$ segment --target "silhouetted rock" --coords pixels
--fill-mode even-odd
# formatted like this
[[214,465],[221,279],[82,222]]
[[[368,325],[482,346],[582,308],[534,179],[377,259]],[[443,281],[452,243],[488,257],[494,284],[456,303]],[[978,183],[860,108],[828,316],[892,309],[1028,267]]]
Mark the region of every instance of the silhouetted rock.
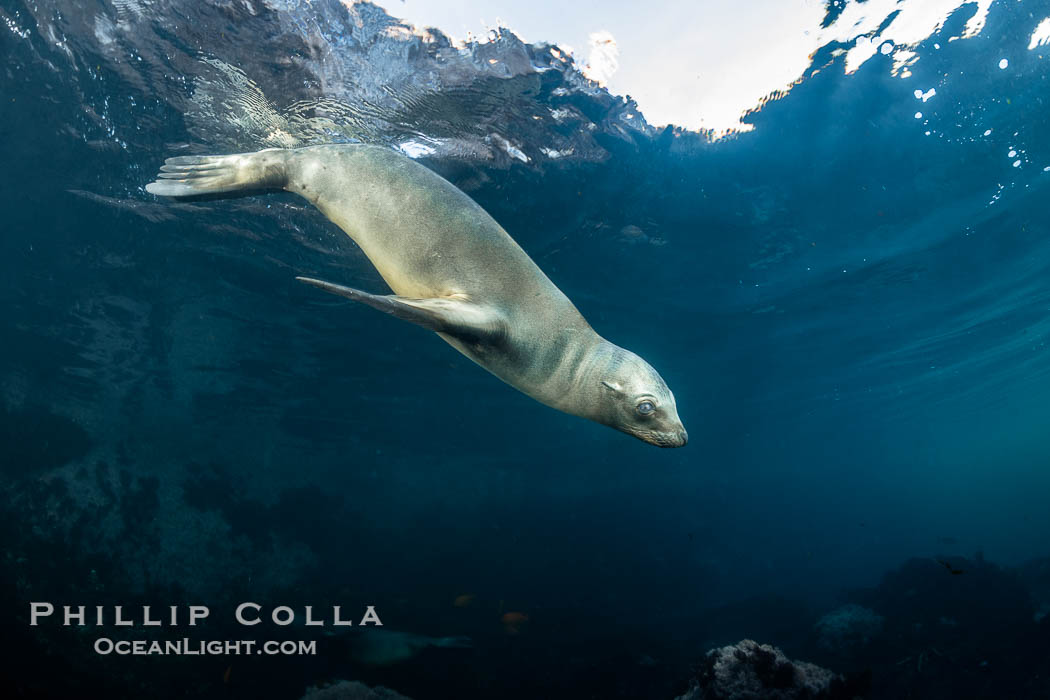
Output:
[[1027,698],[1048,697],[1045,677],[1047,637],[1035,622],[1036,606],[1017,572],[1005,570],[978,555],[971,559],[959,557],[910,560],[887,574],[877,588],[857,596],[859,602],[885,617],[885,629],[863,652],[850,657],[855,667],[872,669],[874,698],[920,697],[929,700],[956,698]]
[[1029,561],[1017,568],[1017,572],[1032,598],[1035,606],[1034,620],[1039,623],[1050,618],[1050,557],[1044,557]]
[[820,618],[815,627],[818,635],[818,644],[826,650],[842,653],[852,651],[865,646],[884,629],[884,618],[871,609],[855,604],[847,604],[832,611]]
[[[982,637],[994,632],[1008,632],[1031,621],[1034,611],[1031,597],[1019,577],[978,556],[973,559],[957,557],[938,559],[917,558],[908,560],[899,568],[887,574],[877,588],[865,598],[864,604],[887,617],[888,626],[920,630],[950,628],[983,630]],[[919,636],[926,636],[926,632],[918,631]]]

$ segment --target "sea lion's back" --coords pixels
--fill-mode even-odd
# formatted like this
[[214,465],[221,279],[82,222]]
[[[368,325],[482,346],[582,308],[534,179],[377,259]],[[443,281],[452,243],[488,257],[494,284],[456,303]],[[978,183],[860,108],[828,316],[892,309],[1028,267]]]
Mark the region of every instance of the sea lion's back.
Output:
[[565,297],[500,225],[471,198],[432,170],[388,148],[360,145],[325,146],[296,149],[288,187],[314,202],[333,221],[347,232],[366,254],[396,294],[412,297],[430,297],[461,293],[494,301],[521,299],[523,294]]

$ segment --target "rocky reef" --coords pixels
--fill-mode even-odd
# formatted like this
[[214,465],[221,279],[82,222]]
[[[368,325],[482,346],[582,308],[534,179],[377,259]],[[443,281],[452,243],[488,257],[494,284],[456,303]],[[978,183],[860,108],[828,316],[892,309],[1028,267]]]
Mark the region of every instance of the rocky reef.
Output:
[[311,686],[303,696],[301,700],[411,700],[405,696],[383,687],[370,687],[359,682],[342,680],[328,685],[318,686]]
[[726,646],[708,652],[698,667],[688,691],[676,700],[824,700],[844,699],[856,697],[845,678],[815,664],[790,660],[779,648],[749,640],[744,640],[734,645]]

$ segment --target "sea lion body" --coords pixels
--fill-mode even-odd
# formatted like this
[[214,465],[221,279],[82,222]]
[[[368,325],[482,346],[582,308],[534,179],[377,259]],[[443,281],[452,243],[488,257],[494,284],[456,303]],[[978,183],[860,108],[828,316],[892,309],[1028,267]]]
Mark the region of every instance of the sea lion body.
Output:
[[659,446],[684,446],[686,439],[671,392],[656,372],[639,357],[599,337],[568,298],[490,215],[459,189],[419,163],[388,148],[362,145],[327,145],[293,149],[270,149],[247,155],[169,158],[157,181],[146,187],[151,193],[178,197],[253,189],[282,188],[305,197],[354,240],[397,296],[379,296],[305,277],[301,280],[427,327],[486,370],[544,404],[609,425]]
[[[517,351],[503,354],[439,331],[440,336],[476,363],[539,401],[559,408],[564,401],[560,387],[548,383],[572,338],[585,343],[598,338],[574,305],[490,215],[462,191],[420,164],[387,148],[372,146],[320,146],[293,151],[289,156],[287,189],[306,197],[355,241],[396,295],[412,298],[460,297],[483,301],[489,308],[498,309],[505,323],[506,346]],[[341,173],[354,172],[356,184],[348,187]]]

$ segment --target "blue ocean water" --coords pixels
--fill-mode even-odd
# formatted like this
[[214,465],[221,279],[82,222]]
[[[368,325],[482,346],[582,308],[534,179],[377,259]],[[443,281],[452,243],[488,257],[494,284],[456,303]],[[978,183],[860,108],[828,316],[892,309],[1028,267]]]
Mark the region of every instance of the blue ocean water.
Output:
[[[707,650],[750,638],[848,677],[854,697],[1050,697],[1050,411],[1049,47],[1031,38],[1050,11],[1044,2],[993,1],[979,35],[961,38],[978,4],[963,5],[918,46],[906,80],[883,53],[847,74],[839,43],[818,50],[800,83],[744,117],[754,130],[722,137],[646,124],[643,107],[590,83],[561,52],[497,30],[485,41],[458,47],[436,30],[414,31],[371,3],[298,2],[2,0],[0,118],[4,131],[0,373],[3,525],[6,682],[21,697],[111,696],[303,697],[310,686],[356,698],[340,680],[385,686],[411,698],[671,698],[687,693]],[[171,203],[143,190],[168,155],[236,152],[332,142],[382,143],[419,159],[468,193],[512,235],[603,335],[643,355],[673,387],[690,444],[662,451],[607,429],[551,410],[512,390],[421,329],[297,284],[295,275],[316,276],[383,293],[384,282],[347,237],[301,199],[283,193]],[[243,638],[229,611],[245,600],[304,609],[377,607],[388,630],[419,640],[470,637],[470,648],[426,642],[389,665],[360,662],[359,637],[295,626],[250,630],[263,637],[318,639],[318,655],[274,659],[99,656],[91,646],[106,628],[29,627],[29,601],[92,606],[209,605],[208,639]],[[177,639],[182,630],[131,628],[128,638]]]

